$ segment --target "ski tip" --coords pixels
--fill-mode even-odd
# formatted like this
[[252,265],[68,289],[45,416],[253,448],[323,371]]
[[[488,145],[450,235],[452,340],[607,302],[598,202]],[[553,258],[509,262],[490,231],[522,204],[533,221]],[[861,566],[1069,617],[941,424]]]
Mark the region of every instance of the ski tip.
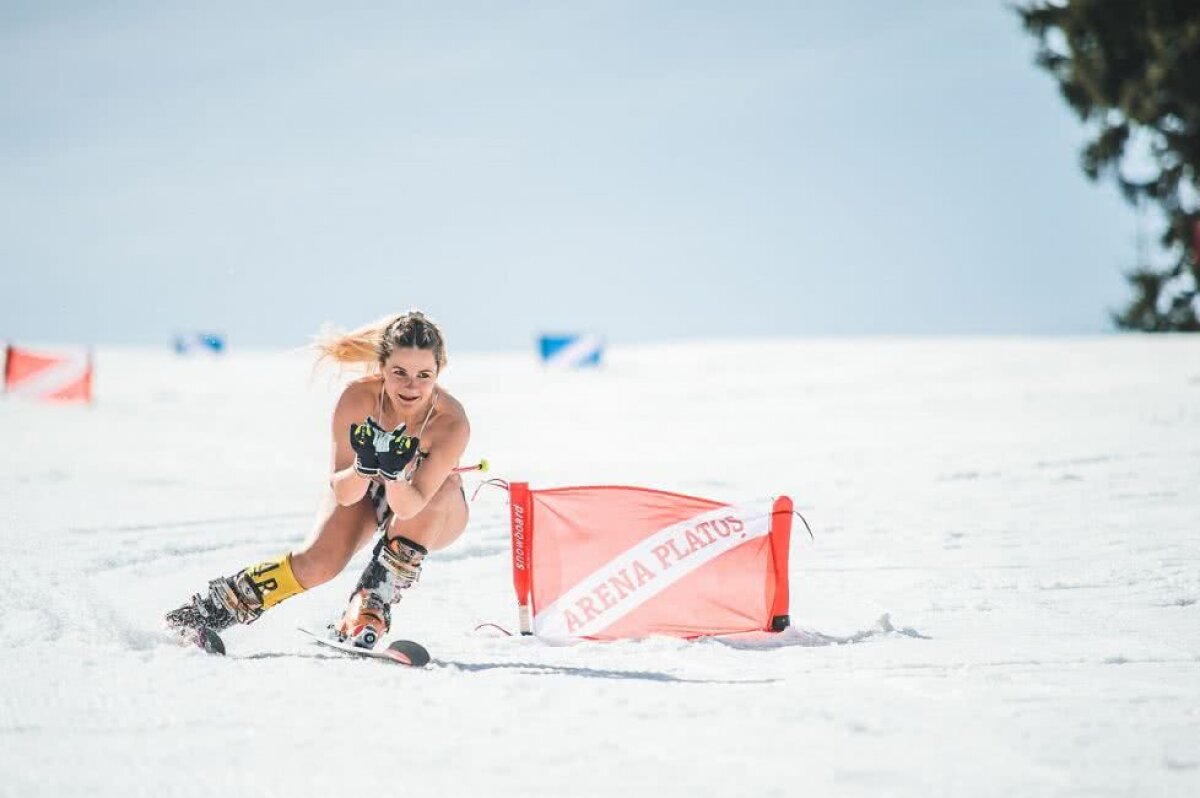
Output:
[[225,646],[222,640],[216,633],[209,630],[205,630],[202,635],[201,643],[204,650],[211,654],[224,656],[226,652]]
[[183,627],[166,625],[166,631],[180,645],[187,648],[199,648],[209,654],[226,655],[225,644],[217,633],[211,630],[192,627]]
[[417,642],[404,640],[397,640],[388,645],[388,650],[394,659],[412,667],[423,667],[429,663],[431,659],[428,651]]

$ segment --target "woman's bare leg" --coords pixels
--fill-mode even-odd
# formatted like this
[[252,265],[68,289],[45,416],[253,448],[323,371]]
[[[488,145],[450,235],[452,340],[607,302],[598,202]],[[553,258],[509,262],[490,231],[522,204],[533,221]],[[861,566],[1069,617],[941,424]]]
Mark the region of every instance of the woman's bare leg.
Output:
[[367,497],[350,506],[339,506],[330,491],[324,498],[313,533],[303,546],[292,553],[292,569],[298,582],[306,589],[311,589],[332,579],[339,574],[354,554],[370,540],[376,528],[374,508]]
[[406,520],[393,519],[388,530],[388,538],[401,536],[424,547],[430,552],[444,549],[460,537],[466,527],[469,513],[463,492],[461,476],[452,473],[422,511],[415,516]]
[[368,541],[376,527],[374,509],[367,498],[349,507],[338,506],[330,491],[321,507],[315,529],[309,541],[295,552],[243,568],[235,574],[210,581],[207,589],[164,616],[165,623],[186,641],[223,654],[225,647],[216,633],[236,623],[251,623],[271,607],[304,590],[329,581],[341,571],[354,553]]
[[465,530],[468,512],[459,477],[451,474],[421,512],[412,518],[403,520],[393,518],[388,528],[386,543],[382,541],[372,560],[367,566],[341,620],[335,628],[338,638],[355,646],[371,648],[389,631],[391,613],[390,606],[400,599],[400,592],[407,589],[418,580],[424,556],[430,551],[445,548]]

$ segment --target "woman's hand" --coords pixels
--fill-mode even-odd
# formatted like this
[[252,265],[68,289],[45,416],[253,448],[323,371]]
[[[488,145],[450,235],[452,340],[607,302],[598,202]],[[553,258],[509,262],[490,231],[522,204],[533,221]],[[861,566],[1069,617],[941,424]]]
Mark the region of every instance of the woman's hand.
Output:
[[387,433],[386,448],[376,451],[379,475],[388,480],[394,481],[399,478],[404,469],[416,456],[419,450],[420,440],[415,437],[410,437],[400,432]]
[[368,416],[364,422],[350,424],[350,444],[355,453],[354,471],[364,476],[379,475],[388,480],[396,480],[419,451],[419,439],[407,436],[403,431],[387,432],[373,418]]
[[374,419],[368,416],[364,422],[350,424],[350,443],[355,455],[354,467],[356,472],[364,476],[373,476],[380,472],[380,461],[378,456],[381,447],[387,448],[386,438],[390,436]]

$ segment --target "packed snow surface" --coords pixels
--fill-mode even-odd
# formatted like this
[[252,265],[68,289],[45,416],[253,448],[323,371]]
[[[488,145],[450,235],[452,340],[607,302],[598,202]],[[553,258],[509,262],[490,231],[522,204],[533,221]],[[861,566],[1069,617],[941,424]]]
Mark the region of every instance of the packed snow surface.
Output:
[[442,383],[466,404],[474,430],[467,459],[487,456],[497,476],[538,486],[639,484],[733,502],[790,494],[814,531],[811,540],[798,524],[791,551],[792,630],[760,641],[670,640],[555,646],[478,625],[515,626],[505,492],[485,486],[474,500],[469,530],[455,546],[427,561],[422,581],[399,606],[393,634],[425,642],[435,661],[422,671],[337,654],[308,642],[296,626],[321,626],[339,611],[364,561],[360,553],[338,580],[280,605],[254,625],[229,631],[225,659],[178,646],[159,629],[160,616],[213,578],[296,547],[309,533],[327,478],[330,410],[341,383],[298,352],[234,351],[223,357],[177,357],[166,351],[100,348],[94,407],[48,406],[7,398],[0,412],[0,796],[410,795],[415,796],[1192,796],[1200,794],[1200,338],[1129,336],[1080,339],[856,339],[738,341],[614,348],[598,372],[547,372],[523,354],[452,356]]

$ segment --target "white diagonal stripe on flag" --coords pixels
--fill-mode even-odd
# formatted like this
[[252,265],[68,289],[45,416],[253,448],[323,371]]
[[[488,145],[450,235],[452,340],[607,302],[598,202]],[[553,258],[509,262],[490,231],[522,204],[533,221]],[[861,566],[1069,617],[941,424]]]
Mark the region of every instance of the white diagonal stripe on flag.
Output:
[[[595,635],[627,615],[670,586],[708,562],[752,539],[765,536],[770,532],[771,504],[756,503],[742,506],[723,506],[659,530],[591,573],[545,608],[535,608],[534,631],[540,637],[563,640]],[[678,544],[692,540],[684,554]]]
[[90,366],[87,354],[83,353],[63,354],[59,361],[18,382],[9,384],[8,391],[16,395],[34,397],[42,397],[62,389],[84,376]]
[[603,345],[603,341],[598,335],[592,334],[578,336],[579,337],[548,356],[546,360],[548,365],[561,366],[574,366],[596,353]]

